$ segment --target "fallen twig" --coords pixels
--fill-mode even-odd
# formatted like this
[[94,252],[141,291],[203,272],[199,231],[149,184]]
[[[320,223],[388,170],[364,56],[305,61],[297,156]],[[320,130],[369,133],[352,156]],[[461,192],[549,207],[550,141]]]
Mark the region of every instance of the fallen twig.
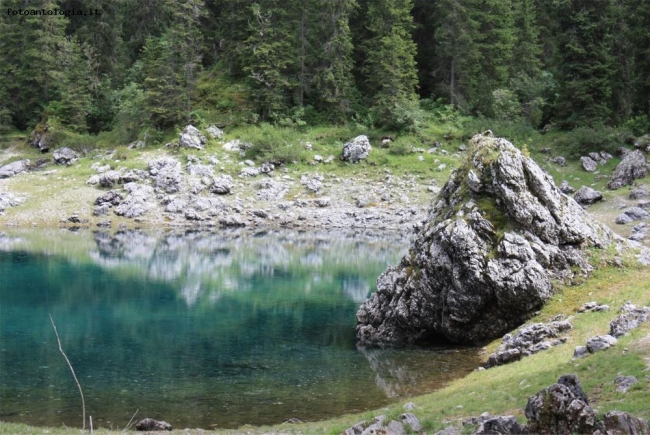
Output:
[[133,422],[133,421],[135,417],[139,411],[139,409],[137,409],[129,421],[127,425],[123,430],[122,432],[124,433],[132,426]]
[[59,347],[59,349],[66,361],[72,373],[74,379],[76,383],[81,397],[82,403],[82,415],[83,421],[82,426],[82,430],[85,430],[85,414],[86,416],[85,402],[81,386],[76,376],[74,369],[67,356],[63,350],[56,326],[52,317],[50,313],[49,315],[50,319],[53,326]]

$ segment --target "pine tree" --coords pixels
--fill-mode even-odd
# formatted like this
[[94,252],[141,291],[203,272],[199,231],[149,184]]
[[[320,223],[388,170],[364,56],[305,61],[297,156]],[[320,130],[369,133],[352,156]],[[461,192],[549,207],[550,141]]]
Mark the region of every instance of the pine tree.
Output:
[[514,22],[514,38],[516,42],[512,49],[511,76],[515,76],[521,73],[523,73],[532,78],[538,77],[541,72],[542,62],[541,63],[542,47],[539,41],[539,35],[540,31],[537,23],[536,8],[533,0],[513,0]]
[[507,87],[515,37],[514,32],[514,24],[511,0],[483,0],[478,6],[471,11],[475,14],[474,21],[479,23],[478,34],[478,45],[480,70],[478,79],[480,84],[477,88],[477,94],[476,109],[478,113],[490,116],[495,116],[493,105],[493,92],[499,89]]
[[618,120],[623,120],[629,116],[642,114],[650,115],[650,34],[648,30],[650,26],[650,3],[642,1],[622,0],[614,4],[614,14],[616,22],[613,31],[613,54],[616,59],[614,63],[616,70],[612,85],[613,99]]
[[[65,82],[65,69],[58,59],[57,54],[65,44],[65,31],[68,21],[64,15],[10,15],[0,14],[3,28],[2,47],[0,51],[0,71],[7,100],[3,104],[11,114],[12,123],[19,129],[25,129],[41,121],[44,114],[44,108],[52,101],[57,100],[61,92],[65,92],[62,86]],[[30,8],[51,10],[61,7],[58,2],[50,0],[36,0],[30,3]],[[6,0],[3,7],[17,9],[24,8],[23,2],[19,0]]]
[[80,46],[75,38],[67,37],[58,54],[59,61],[64,69],[62,88],[58,96],[57,100],[51,101],[46,109],[48,116],[54,116],[67,128],[77,132],[86,132],[88,128],[87,123],[87,116],[90,111],[91,104],[90,75],[88,59],[84,57]]
[[413,20],[411,14],[413,4],[411,0],[378,0],[367,3],[366,18],[366,25],[371,37],[364,45],[365,55],[364,73],[366,84],[372,103],[372,108],[376,112],[381,123],[389,125],[394,122],[394,114],[399,111],[409,110],[413,107],[417,97],[415,92],[417,84],[417,67],[415,61],[416,47],[411,35],[413,27]]
[[199,0],[186,0],[169,5],[172,18],[172,23],[162,37],[150,37],[144,46],[143,65],[145,97],[151,121],[154,127],[165,129],[179,123],[188,121],[192,110],[192,96],[195,86],[198,72],[201,68],[202,41],[198,26],[203,10],[203,2]]
[[431,73],[439,80],[438,93],[448,96],[448,101],[452,106],[459,107],[467,112],[471,110],[476,101],[479,84],[480,54],[478,42],[479,36],[478,32],[479,26],[472,11],[476,7],[473,0],[439,0],[436,5],[435,12],[437,18],[434,34],[436,45],[436,56],[438,67]]
[[315,61],[314,84],[316,89],[315,104],[334,121],[343,121],[351,113],[355,90],[353,72],[354,65],[352,37],[349,25],[350,16],[356,5],[355,0],[319,0],[317,16],[321,25],[318,33],[320,44]]
[[612,75],[614,70],[612,52],[613,0],[563,0],[557,3],[556,15],[559,22],[561,32],[559,37],[557,70],[560,84],[560,93],[556,114],[558,122],[565,127],[573,127],[581,125],[596,125],[609,122],[611,118]]
[[285,3],[278,0],[268,0],[251,5],[250,12],[252,16],[249,22],[249,36],[244,44],[245,48],[242,55],[243,70],[247,75],[251,85],[251,98],[262,119],[269,119],[276,120],[289,111],[293,94],[296,87],[296,82],[290,78],[295,77],[296,65],[295,47],[292,43],[294,38],[290,19],[287,14],[289,9]]

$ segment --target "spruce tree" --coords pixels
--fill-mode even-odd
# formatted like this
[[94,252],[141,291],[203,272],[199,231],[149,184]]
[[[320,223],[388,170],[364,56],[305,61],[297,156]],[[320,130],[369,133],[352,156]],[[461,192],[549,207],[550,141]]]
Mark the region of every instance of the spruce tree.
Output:
[[478,79],[480,84],[477,88],[477,94],[476,109],[479,114],[494,116],[493,101],[493,92],[507,86],[515,39],[515,32],[511,0],[484,0],[479,3],[477,8],[473,8],[475,22],[479,23],[478,34],[478,50],[480,54],[479,60],[480,68]]
[[[68,21],[64,15],[11,15],[1,14],[3,36],[0,54],[0,71],[7,100],[3,104],[11,114],[12,123],[19,129],[32,127],[43,119],[44,109],[50,102],[58,99],[61,93],[66,91],[62,87],[66,81],[65,68],[59,61],[57,54],[65,44],[65,32]],[[29,8],[51,10],[60,8],[60,3],[52,0],[36,0],[30,3]],[[6,9],[25,9],[24,2],[17,0],[6,0],[3,5]]]
[[434,37],[436,44],[436,57],[438,65],[432,73],[438,82],[438,94],[447,96],[449,104],[468,112],[475,106],[479,84],[480,61],[479,38],[479,24],[475,19],[476,14],[472,12],[476,6],[474,0],[440,0],[436,3],[435,12],[436,19]]
[[367,89],[372,102],[372,109],[377,115],[379,122],[389,126],[395,122],[394,115],[398,112],[408,111],[412,110],[417,99],[416,93],[417,79],[417,67],[415,61],[416,47],[411,34],[413,27],[413,20],[411,14],[413,4],[411,0],[379,0],[366,3],[366,27],[371,35],[364,45],[365,56],[364,75]]
[[338,121],[343,121],[351,114],[355,91],[353,72],[354,65],[352,37],[349,24],[350,15],[356,6],[355,0],[318,0],[317,16],[320,27],[317,35],[320,42],[315,61],[314,83],[316,90],[315,105],[328,115],[331,120]]
[[292,104],[292,97],[296,87],[295,74],[297,62],[294,41],[294,32],[288,10],[286,3],[279,0],[267,0],[254,3],[250,8],[249,35],[244,44],[242,55],[243,70],[247,75],[251,86],[250,97],[263,120],[267,119],[276,120],[288,112]]
[[192,110],[192,98],[198,74],[201,68],[202,48],[202,40],[198,25],[203,9],[203,2],[199,0],[186,0],[168,5],[172,19],[170,26],[161,37],[150,37],[147,41],[144,48],[143,63],[145,98],[151,121],[154,127],[165,129],[179,123],[188,121]]
[[612,113],[610,106],[612,93],[613,59],[612,52],[613,0],[562,0],[557,2],[556,15],[560,28],[558,51],[557,71],[560,88],[556,114],[558,123],[567,128],[584,125],[591,126],[610,122]]

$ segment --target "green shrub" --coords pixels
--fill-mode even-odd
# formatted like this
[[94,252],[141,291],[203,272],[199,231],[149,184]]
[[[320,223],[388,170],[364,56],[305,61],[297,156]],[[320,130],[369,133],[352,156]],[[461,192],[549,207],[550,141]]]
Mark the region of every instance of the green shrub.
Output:
[[390,130],[416,132],[430,117],[427,112],[421,108],[418,101],[406,100],[395,104],[389,108],[373,110],[374,114],[380,125]]
[[492,92],[495,117],[500,120],[511,121],[519,121],[522,110],[521,104],[518,100],[517,96],[513,91],[506,89],[497,89]]
[[277,164],[285,164],[294,161],[303,162],[307,162],[307,154],[305,148],[300,142],[300,138],[293,129],[279,127],[275,127],[267,123],[263,123],[258,126],[249,127],[240,134],[240,140],[244,142],[248,142],[252,144],[251,148],[246,151],[248,155],[260,161],[267,161]]
[[622,128],[630,131],[633,135],[639,136],[650,133],[650,116],[646,115],[641,115],[632,117],[625,122],[622,126]]
[[558,146],[568,155],[574,157],[580,157],[590,152],[599,151],[606,151],[613,154],[619,147],[623,145],[626,136],[623,132],[610,127],[601,126],[599,127],[579,127],[567,133],[558,140]]
[[406,138],[397,138],[396,140],[390,143],[389,148],[389,154],[402,156],[412,153],[414,147],[411,141]]

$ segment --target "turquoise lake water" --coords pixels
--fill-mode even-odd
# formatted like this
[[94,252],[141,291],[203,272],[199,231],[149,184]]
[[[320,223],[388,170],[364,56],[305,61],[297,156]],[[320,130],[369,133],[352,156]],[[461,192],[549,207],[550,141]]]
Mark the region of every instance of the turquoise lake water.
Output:
[[49,316],[54,318],[64,349],[73,366],[84,393],[87,411],[96,427],[124,429],[132,415],[166,420],[176,428],[234,428],[246,424],[278,424],[290,418],[312,421],[375,408],[434,390],[480,365],[476,349],[358,349],[354,332],[356,308],[373,291],[376,277],[403,254],[408,243],[399,237],[360,232],[347,234],[287,232],[150,233],[135,231],[112,233],[61,230],[0,235],[0,420],[40,425],[81,427],[82,409],[77,387],[59,349]]

